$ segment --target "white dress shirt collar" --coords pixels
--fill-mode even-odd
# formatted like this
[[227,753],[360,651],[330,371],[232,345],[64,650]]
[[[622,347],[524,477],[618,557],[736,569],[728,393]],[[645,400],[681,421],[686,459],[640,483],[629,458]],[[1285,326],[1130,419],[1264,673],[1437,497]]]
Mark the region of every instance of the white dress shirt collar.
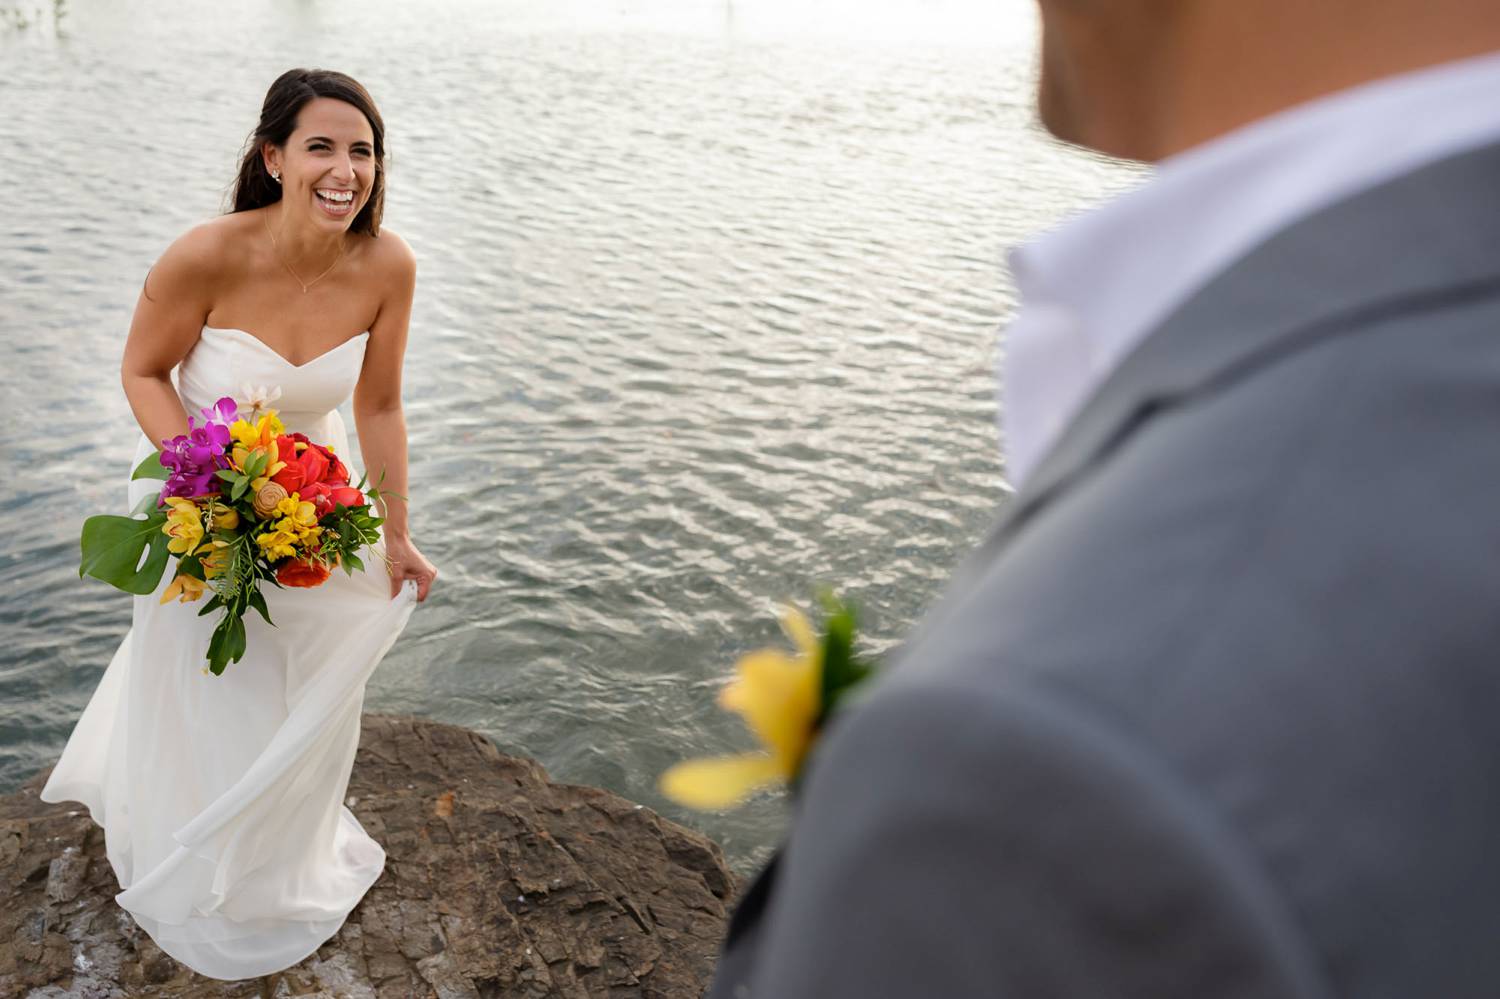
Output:
[[1002,401],[1007,477],[1019,488],[1067,423],[1123,357],[1204,284],[1269,236],[1319,209],[1429,163],[1500,138],[1500,53],[1368,83],[1279,113],[1164,161],[1149,182],[1013,251],[1010,258],[1022,305],[1005,338]]

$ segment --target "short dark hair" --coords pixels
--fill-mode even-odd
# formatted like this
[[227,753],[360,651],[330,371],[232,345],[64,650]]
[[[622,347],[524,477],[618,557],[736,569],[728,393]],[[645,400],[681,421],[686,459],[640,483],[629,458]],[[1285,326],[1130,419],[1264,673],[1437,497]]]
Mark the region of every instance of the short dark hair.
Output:
[[382,219],[385,188],[385,150],[383,121],[368,91],[350,76],[336,71],[298,68],[285,72],[274,81],[266,94],[258,124],[248,140],[233,190],[231,214],[275,204],[282,198],[282,187],[271,178],[265,166],[262,150],[265,143],[283,147],[295,129],[301,109],[315,98],[322,97],[343,101],[362,112],[371,125],[373,134],[375,175],[369,200],[351,224],[350,231],[378,236]]

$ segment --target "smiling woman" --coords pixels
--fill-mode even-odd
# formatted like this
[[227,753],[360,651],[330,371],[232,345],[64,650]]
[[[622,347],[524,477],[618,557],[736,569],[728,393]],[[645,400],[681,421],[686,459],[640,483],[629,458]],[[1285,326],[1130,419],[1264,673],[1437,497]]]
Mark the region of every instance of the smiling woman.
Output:
[[[240,169],[231,212],[195,228],[171,244],[148,276],[133,318],[121,368],[125,392],[142,430],[138,464],[191,430],[190,412],[256,424],[232,458],[224,456],[178,499],[187,521],[168,525],[174,538],[191,538],[155,593],[136,598],[131,625],[41,794],[45,801],[82,801],[104,830],[108,857],[122,890],[116,900],[165,952],[205,976],[236,980],[270,974],[299,962],[334,934],[383,869],[384,852],[342,802],[358,740],[364,686],[437,574],[410,540],[405,507],[407,448],[400,379],[415,281],[415,261],[404,241],[381,226],[384,195],[384,125],[366,89],[342,73],[293,69],[273,83]],[[281,470],[255,486],[255,510],[270,509],[316,513],[322,474],[350,450],[338,407],[351,396],[366,467],[382,493],[382,539],[352,557],[328,556],[325,543],[296,565],[289,554],[274,578],[289,589],[266,587],[261,619],[243,621],[243,658],[220,677],[204,667],[211,619],[186,605],[211,591],[223,603],[246,575],[230,525],[210,513],[225,481]],[[274,550],[276,539],[268,518],[240,537]],[[281,478],[321,447],[318,476]],[[131,499],[149,510],[155,482],[134,481]],[[362,562],[391,571],[330,573]],[[309,519],[300,537],[331,529]],[[280,415],[260,411],[273,396]]]

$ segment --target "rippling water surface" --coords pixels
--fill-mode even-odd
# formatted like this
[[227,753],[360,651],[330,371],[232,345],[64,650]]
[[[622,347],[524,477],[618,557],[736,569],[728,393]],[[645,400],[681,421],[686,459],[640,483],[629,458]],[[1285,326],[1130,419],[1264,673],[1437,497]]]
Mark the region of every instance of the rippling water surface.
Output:
[[372,681],[366,706],[470,725],[568,781],[603,785],[708,832],[743,871],[767,856],[787,822],[786,799],[770,794],[723,816],[686,814],[657,795],[654,777],[678,758],[749,747],[743,728],[713,703],[736,654],[776,638],[773,605],[830,582],[862,606],[874,647],[894,645],[1004,502],[993,367],[1012,296],[1003,268],[1005,248],[1137,179],[1133,171],[1058,148],[1032,126],[1033,12],[1023,0],[737,0],[731,3],[293,2],[211,5],[77,0],[22,27],[0,18],[0,369],[8,428],[0,438],[0,788],[9,789],[56,756],[129,620],[129,598],[76,576],[78,527],[85,515],[117,508],[136,433],[116,375],[129,313],[147,266],[182,229],[218,211],[267,84],[291,64],[342,68],[368,84],[386,116],[391,157],[387,224],[411,242],[422,261],[406,376],[415,535],[444,578]]

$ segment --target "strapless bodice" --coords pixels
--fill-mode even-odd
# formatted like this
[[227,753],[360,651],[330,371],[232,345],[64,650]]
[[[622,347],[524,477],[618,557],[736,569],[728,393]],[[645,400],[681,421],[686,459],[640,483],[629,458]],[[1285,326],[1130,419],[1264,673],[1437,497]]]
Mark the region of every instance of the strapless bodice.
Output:
[[280,397],[271,403],[289,428],[313,435],[304,425],[319,423],[350,397],[356,385],[361,370],[368,333],[359,334],[301,365],[293,365],[256,336],[240,330],[205,327],[198,342],[178,366],[178,392],[188,413],[194,414],[227,395],[245,406],[250,388],[280,389]]
[[[348,434],[337,408],[351,397],[360,375],[369,334],[365,331],[302,364],[293,364],[252,334],[241,330],[204,327],[198,341],[179,364],[174,381],[185,411],[195,418],[221,398],[230,397],[248,411],[252,393],[279,391],[279,396],[265,406],[276,410],[289,431],[299,432],[345,456],[349,455]],[[132,504],[159,482],[140,480],[131,485]],[[139,462],[156,447],[142,435],[135,459]]]

